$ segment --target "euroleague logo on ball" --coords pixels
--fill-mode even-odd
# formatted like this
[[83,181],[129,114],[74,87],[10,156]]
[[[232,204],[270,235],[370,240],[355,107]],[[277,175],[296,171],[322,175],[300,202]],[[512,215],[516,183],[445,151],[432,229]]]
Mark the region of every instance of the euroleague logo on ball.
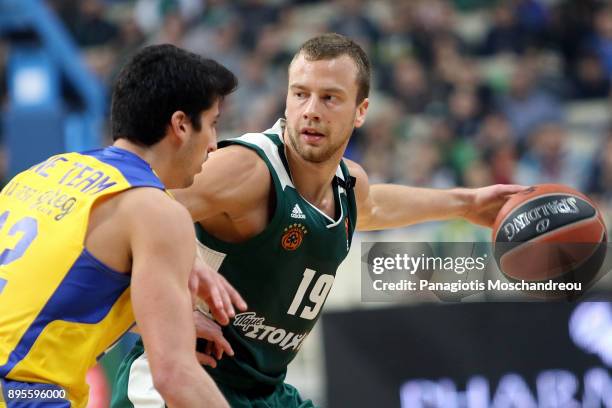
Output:
[[301,244],[303,240],[304,236],[307,232],[306,228],[301,224],[296,223],[290,225],[284,229],[284,232],[281,239],[281,244],[283,248],[288,251],[293,251],[297,249]]

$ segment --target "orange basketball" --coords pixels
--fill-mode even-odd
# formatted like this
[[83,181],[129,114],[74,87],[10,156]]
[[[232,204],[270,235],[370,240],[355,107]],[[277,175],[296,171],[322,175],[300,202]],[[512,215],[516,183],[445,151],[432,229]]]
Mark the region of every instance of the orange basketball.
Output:
[[543,184],[534,186],[510,198],[500,211],[493,226],[493,252],[498,265],[503,273],[511,280],[536,282],[540,281],[581,282],[587,285],[593,280],[602,265],[605,255],[607,238],[606,229],[601,213],[594,203],[585,195],[567,186],[556,184]]

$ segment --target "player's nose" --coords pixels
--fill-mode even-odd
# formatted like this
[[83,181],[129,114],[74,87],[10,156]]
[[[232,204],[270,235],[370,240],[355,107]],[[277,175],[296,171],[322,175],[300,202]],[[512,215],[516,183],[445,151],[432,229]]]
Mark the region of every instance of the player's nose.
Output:
[[310,98],[304,107],[303,119],[308,120],[313,120],[317,121],[321,119],[320,112],[320,105],[318,99],[313,94]]
[[207,152],[209,154],[217,150],[217,144],[216,140],[215,140],[208,145]]

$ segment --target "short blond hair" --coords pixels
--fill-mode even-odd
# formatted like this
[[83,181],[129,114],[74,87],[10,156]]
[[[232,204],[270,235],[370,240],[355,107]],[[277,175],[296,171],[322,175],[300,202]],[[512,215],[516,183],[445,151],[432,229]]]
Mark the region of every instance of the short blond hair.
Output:
[[333,59],[345,55],[349,56],[354,62],[357,68],[357,78],[358,90],[356,103],[359,104],[369,95],[370,85],[371,68],[369,60],[364,50],[355,42],[349,38],[339,34],[333,33],[327,33],[312,38],[302,44],[294,56],[293,61],[300,55],[304,55],[305,59],[311,61],[315,61]]

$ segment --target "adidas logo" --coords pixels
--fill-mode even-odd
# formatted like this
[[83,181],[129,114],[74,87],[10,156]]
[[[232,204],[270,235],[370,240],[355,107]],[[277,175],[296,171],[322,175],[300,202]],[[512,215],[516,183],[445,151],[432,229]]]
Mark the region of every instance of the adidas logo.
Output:
[[306,217],[305,215],[300,208],[298,204],[295,204],[291,213],[291,217],[293,218],[300,219],[305,219]]

